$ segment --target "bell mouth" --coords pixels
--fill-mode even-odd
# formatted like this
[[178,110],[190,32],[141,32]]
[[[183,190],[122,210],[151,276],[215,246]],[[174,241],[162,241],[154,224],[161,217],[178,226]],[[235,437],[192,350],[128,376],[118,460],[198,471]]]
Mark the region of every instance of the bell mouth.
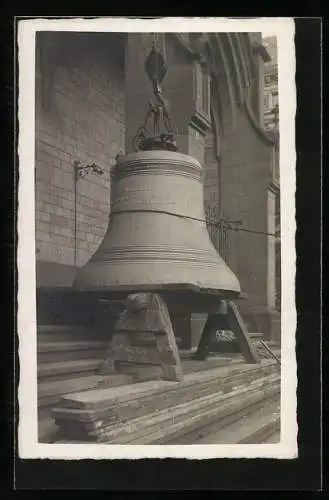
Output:
[[129,295],[139,293],[156,293],[162,296],[170,310],[174,312],[209,313],[213,311],[218,311],[219,300],[237,300],[241,299],[241,292],[237,290],[224,290],[204,288],[193,284],[184,283],[155,285],[148,284],[132,286],[132,285],[109,286],[105,288],[93,287],[84,287],[78,283],[74,283],[71,289],[71,293],[78,293],[80,297],[84,297],[98,301],[111,302],[121,302],[126,300]]

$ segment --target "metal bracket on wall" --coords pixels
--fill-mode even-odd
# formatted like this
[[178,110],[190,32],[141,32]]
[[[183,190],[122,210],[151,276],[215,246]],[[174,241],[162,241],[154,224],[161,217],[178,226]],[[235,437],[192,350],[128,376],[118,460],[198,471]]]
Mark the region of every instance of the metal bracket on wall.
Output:
[[90,173],[97,175],[103,175],[104,171],[100,166],[93,162],[94,163],[84,165],[78,160],[77,159],[74,163],[75,178],[75,182],[77,182],[79,178],[83,178],[89,174]]
[[79,178],[83,178],[90,173],[96,175],[104,175],[104,170],[100,166],[95,163],[87,164],[82,164],[79,160],[75,160],[74,163],[74,267],[77,268],[77,183]]

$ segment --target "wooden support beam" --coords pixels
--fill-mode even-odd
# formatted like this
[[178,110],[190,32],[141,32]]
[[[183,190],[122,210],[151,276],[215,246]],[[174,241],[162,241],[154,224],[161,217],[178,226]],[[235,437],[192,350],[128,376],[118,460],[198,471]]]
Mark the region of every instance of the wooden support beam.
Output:
[[[128,296],[127,305],[115,328],[115,332],[99,371],[104,375],[116,373],[116,363],[136,363],[162,366],[162,378],[165,380],[182,381],[183,374],[178,350],[167,307],[164,301],[160,295],[151,293],[139,293]],[[149,341],[144,342],[144,346],[137,345],[140,337],[149,338]]]
[[228,301],[227,304],[227,317],[230,328],[234,333],[238,344],[247,363],[258,363],[259,361],[258,356],[256,350],[251,341],[249,337],[248,331],[245,323],[235,303]]
[[222,300],[217,313],[209,314],[196,352],[194,358],[198,360],[202,360],[206,359],[209,353],[210,345],[217,331],[222,330],[231,330],[235,337],[236,343],[240,351],[243,355],[247,363],[258,363],[259,359],[255,348],[249,337],[248,331],[244,321],[238,310],[237,306],[232,301]]
[[225,329],[225,325],[226,303],[221,300],[218,307],[217,312],[208,314],[208,316],[205,324],[203,330],[198,346],[196,353],[194,354],[194,358],[198,360],[202,360],[206,359],[209,353],[209,346],[213,336],[215,334],[216,330]]

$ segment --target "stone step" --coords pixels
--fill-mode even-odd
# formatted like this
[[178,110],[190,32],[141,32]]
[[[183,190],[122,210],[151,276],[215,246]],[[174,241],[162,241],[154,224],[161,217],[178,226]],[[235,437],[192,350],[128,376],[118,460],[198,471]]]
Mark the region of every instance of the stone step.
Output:
[[102,341],[92,341],[78,340],[80,341],[60,342],[43,342],[45,341],[38,342],[37,349],[38,353],[59,352],[65,351],[69,350],[72,351],[79,350],[77,351],[100,349],[108,346],[108,342]]
[[280,443],[280,433],[279,431],[275,431],[275,432],[268,436],[263,442],[267,444],[271,444]]
[[207,407],[204,409],[200,406],[198,411],[195,410],[180,422],[174,423],[169,426],[156,431],[136,440],[129,441],[129,444],[138,444],[142,445],[155,444],[174,444],[176,439],[183,435],[212,422],[217,421],[235,413],[240,410],[244,409],[250,405],[259,402],[276,393],[279,389],[279,384],[272,383],[264,383],[264,387],[258,387],[254,390],[247,388],[240,390],[233,391],[225,401],[219,399],[215,401],[212,407]]
[[68,332],[74,332],[79,331],[86,330],[86,327],[79,325],[55,325],[43,324],[39,324],[38,323],[37,328],[38,333],[44,334],[51,333],[60,333],[65,331]]
[[264,416],[264,417],[261,421],[254,424],[254,425],[250,424],[251,428],[249,428],[245,436],[236,444],[259,444],[263,443],[266,438],[272,435],[280,429],[280,415],[271,416],[273,415]]
[[47,443],[53,443],[56,439],[59,429],[54,422],[51,416],[48,415],[47,417],[39,420],[38,423],[38,442]]
[[78,375],[82,376],[88,373],[95,372],[99,367],[100,363],[100,359],[82,359],[84,360],[66,361],[62,362],[44,363],[39,363],[37,372],[38,374],[38,379],[51,378],[54,380],[63,380],[67,379],[68,375],[75,375],[76,379]]
[[38,364],[45,363],[52,363],[70,361],[90,359],[97,358],[101,362],[105,355],[106,350],[108,346],[108,342],[102,341],[97,341],[83,340],[79,339],[78,341],[63,341],[51,342],[39,341],[37,345],[38,355]]
[[105,341],[108,339],[101,338],[100,334],[96,335],[97,332],[82,331],[72,332],[68,332],[65,331],[57,333],[37,334],[37,342],[48,343],[66,342],[87,341]]
[[85,350],[87,349],[75,350],[74,349],[60,350],[56,351],[56,350],[45,352],[39,352],[37,358],[38,364],[62,363],[63,362],[75,361],[91,359],[97,359],[100,365],[104,358],[106,349],[105,348]]
[[243,425],[244,419],[249,415],[254,413],[259,409],[263,408],[265,404],[269,404],[272,402],[277,402],[280,397],[279,393],[276,392],[272,395],[267,397],[266,400],[262,399],[254,403],[245,405],[235,412],[228,415],[218,421],[215,420],[206,425],[201,426],[195,430],[186,434],[176,437],[175,442],[171,444],[180,445],[199,444],[199,440],[202,445],[202,439],[206,438],[203,442],[212,444],[212,436],[207,440],[207,436],[217,433],[219,429],[226,429],[236,422],[239,422],[239,425]]
[[[248,398],[251,394],[257,395],[256,388],[250,388],[246,383],[225,394],[210,394],[207,396],[196,399],[192,401],[167,408],[163,411],[152,414],[140,419],[128,422],[125,428],[121,426],[117,426],[116,432],[111,429],[112,438],[109,439],[110,435],[108,431],[106,434],[106,442],[114,444],[143,444],[143,439],[148,437],[151,433],[162,432],[170,433],[171,427],[192,418],[201,411],[204,413],[226,403],[239,394],[244,394],[243,414],[249,409]],[[235,419],[237,418],[235,412],[225,415]],[[185,427],[183,427],[181,432],[185,433]],[[177,436],[173,444],[176,444]]]
[[139,382],[142,380],[155,380],[161,378],[161,367],[150,367],[131,365],[124,368],[124,372],[120,374],[120,367],[117,373],[110,375],[87,375],[76,378],[68,378],[57,380],[43,379],[38,385],[38,403],[39,407],[43,407],[58,404],[60,397],[74,392],[94,389],[97,387],[115,387]]
[[[264,426],[275,421],[277,424],[277,417],[275,415],[278,411],[278,407],[280,404],[280,399],[279,394],[275,394],[274,398],[270,398],[266,401],[263,400],[257,408],[251,408],[251,412],[247,412],[234,422],[224,426],[221,421],[215,422],[213,429],[201,428],[199,431],[199,438],[194,439],[193,444],[234,444],[252,443],[257,444],[259,441],[256,434],[260,432],[260,430],[264,431]],[[184,442],[184,444],[192,444],[191,437],[189,436],[189,440]]]
[[101,335],[97,330],[78,325],[79,326],[63,325],[37,325],[37,336],[38,342],[65,342],[85,340],[88,341],[102,340]]
[[38,397],[43,398],[55,395],[62,394],[66,391],[69,392],[80,390],[84,390],[96,387],[100,381],[102,377],[99,375],[92,375],[90,376],[80,377],[62,381],[45,381],[40,383],[38,387]]

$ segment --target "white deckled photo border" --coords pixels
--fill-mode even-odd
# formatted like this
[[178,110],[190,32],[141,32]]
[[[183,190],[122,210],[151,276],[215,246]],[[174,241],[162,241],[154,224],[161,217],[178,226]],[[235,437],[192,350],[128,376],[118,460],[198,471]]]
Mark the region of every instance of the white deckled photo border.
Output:
[[[298,457],[297,434],[297,366],[295,352],[296,313],[295,294],[296,253],[295,248],[295,194],[296,182],[295,122],[296,104],[295,74],[294,21],[288,18],[267,18],[245,19],[219,18],[167,18],[147,20],[143,19],[111,18],[85,19],[81,18],[63,19],[40,19],[19,20],[18,27],[19,93],[18,100],[19,136],[18,239],[18,314],[19,364],[20,368],[18,394],[19,406],[18,449],[20,458],[65,459],[109,459],[174,458],[199,459],[220,458],[265,458],[292,459]],[[37,393],[36,324],[35,203],[35,31],[118,31],[119,26],[120,31],[143,32],[268,32],[277,37],[280,120],[280,173],[281,195],[281,262],[282,284],[281,336],[282,340],[281,371],[281,439],[278,444],[222,445],[154,445],[46,444],[38,443],[37,432]]]

